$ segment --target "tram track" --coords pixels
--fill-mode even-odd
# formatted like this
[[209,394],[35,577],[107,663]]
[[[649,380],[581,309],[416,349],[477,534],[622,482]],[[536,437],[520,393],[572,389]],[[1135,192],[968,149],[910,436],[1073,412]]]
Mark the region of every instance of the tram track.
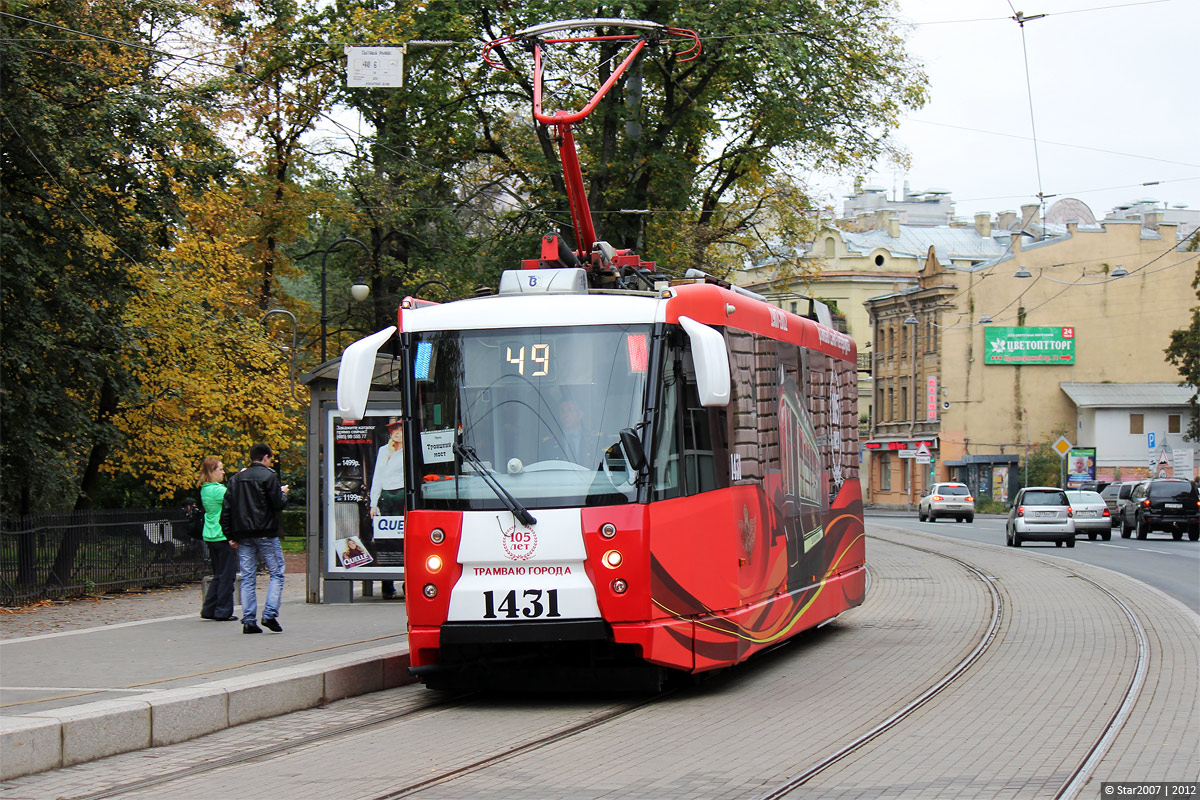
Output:
[[[803,771],[786,779],[767,792],[756,796],[754,800],[777,800],[788,796],[840,761],[863,748],[870,742],[900,725],[905,719],[949,687],[969,670],[996,640],[1004,618],[1003,598],[996,586],[995,580],[973,564],[945,553],[876,535],[880,539],[894,545],[940,557],[957,563],[975,575],[987,585],[992,598],[992,611],[988,626],[973,650],[918,696],[864,733],[838,748]],[[1068,778],[1053,796],[1056,800],[1074,800],[1088,783],[1127,720],[1140,693],[1148,671],[1149,644],[1144,625],[1130,606],[1108,588],[1070,568],[1032,556],[1026,556],[1044,565],[1067,573],[1071,577],[1083,580],[1114,603],[1129,621],[1137,646],[1137,656],[1131,679],[1122,692],[1119,705],[1099,732],[1084,758],[1071,772]]]
[[785,797],[836,763],[865,746],[869,742],[899,725],[902,721],[942,692],[969,669],[987,650],[995,640],[1004,618],[1003,598],[996,586],[993,578],[974,566],[960,559],[925,548],[918,547],[888,539],[891,543],[949,560],[959,564],[977,577],[988,589],[992,601],[990,617],[985,631],[971,651],[936,681],[915,698],[870,729],[832,752],[802,772],[789,778],[769,792],[758,796],[755,800],[774,800]]
[[521,744],[458,768],[453,769],[410,785],[375,797],[370,800],[396,800],[417,795],[463,776],[481,771],[509,760],[551,745],[556,744],[660,702],[680,691],[676,689],[666,691],[645,700],[630,703],[595,716],[564,729]]
[[364,719],[266,745],[259,746],[190,766],[169,771],[152,777],[110,786],[87,794],[71,796],[59,800],[100,800],[154,787],[264,758],[298,748],[321,743],[356,734],[373,727],[445,712],[466,706],[473,694],[462,694],[447,698],[438,698],[418,707],[372,715]]
[[[959,579],[960,585],[979,584],[985,591],[976,593],[975,611],[970,617],[975,635],[964,637],[944,668],[911,687],[911,699],[880,721],[863,719],[865,730],[839,746],[827,740],[828,755],[816,749],[804,760],[812,764],[756,798],[792,797],[807,784],[809,791],[823,783],[813,780],[842,764],[839,776],[857,774],[856,762],[847,758],[866,749],[872,742],[891,741],[886,734],[913,729],[903,723],[953,686],[963,685],[967,675],[981,676],[977,667],[988,652],[1003,652],[999,643],[1012,646],[1007,630],[1020,615],[1026,596],[1004,588],[1013,574],[1000,565],[959,552],[954,555],[900,539],[874,534],[882,542],[956,565],[971,577]],[[1132,669],[1119,671],[1130,678],[1112,686],[1111,702],[1115,709],[1090,723],[1089,743],[1079,742],[1073,751],[1078,758],[1057,769],[1054,781],[1037,793],[1042,797],[1077,798],[1092,780],[1110,752],[1130,718],[1149,675],[1150,643],[1135,600],[1126,600],[1097,581],[1064,564],[1030,554],[1003,552],[1053,568],[1085,583],[1085,603],[1093,591],[1120,611],[1109,615],[1113,625],[1133,631],[1126,656]],[[576,750],[590,740],[577,738],[635,714],[672,695],[667,693],[650,698],[589,708],[585,714],[531,731],[498,747],[465,748],[458,763],[443,764],[433,773],[405,770],[395,775],[405,785],[392,788],[385,783],[356,796],[377,800],[438,795],[438,787],[454,787],[460,795],[466,786],[491,780],[492,769],[524,757],[529,764],[545,759],[538,752],[576,739]],[[171,783],[228,768],[261,769],[260,764],[291,751],[352,738],[359,734],[388,737],[387,724],[416,722],[447,712],[454,721],[461,710],[481,711],[476,697],[467,694],[438,698],[426,704],[417,690],[405,701],[422,703],[419,707],[377,714],[316,732],[169,771],[149,779],[128,782],[69,799],[88,800],[126,795],[149,796],[159,786],[165,794]],[[475,747],[489,740],[484,735],[476,738]],[[612,728],[618,737],[625,728]],[[380,725],[381,735],[369,730]],[[870,768],[871,759],[860,763]],[[947,565],[946,575],[956,569]]]

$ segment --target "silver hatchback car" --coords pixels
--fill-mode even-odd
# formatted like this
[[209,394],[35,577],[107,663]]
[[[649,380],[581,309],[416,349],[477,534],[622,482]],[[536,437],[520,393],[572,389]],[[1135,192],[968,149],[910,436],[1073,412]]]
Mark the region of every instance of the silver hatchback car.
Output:
[[959,522],[973,523],[975,511],[974,498],[965,484],[953,482],[934,483],[918,501],[918,517],[920,521],[934,522],[940,517],[953,517]]
[[1006,525],[1006,545],[1018,547],[1025,541],[1053,541],[1056,547],[1064,546],[1075,547],[1075,529],[1074,513],[1065,491],[1056,487],[1027,487],[1020,490],[1009,513]]

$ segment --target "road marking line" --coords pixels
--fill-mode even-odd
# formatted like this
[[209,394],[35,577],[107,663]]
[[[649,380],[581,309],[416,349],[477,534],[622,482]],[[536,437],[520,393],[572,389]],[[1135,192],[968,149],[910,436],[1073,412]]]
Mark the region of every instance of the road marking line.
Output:
[[115,692],[139,694],[164,691],[159,689],[153,689],[102,687],[69,687],[47,686],[22,686],[0,685],[0,691],[63,691],[88,693]]
[[1114,548],[1119,549],[1128,549],[1127,546],[1122,545],[1110,544],[1100,542],[1102,543],[1098,543],[1097,542],[1098,546]]
[[200,619],[195,612],[188,614],[162,617],[79,629],[4,640],[0,641],[0,646],[23,642],[37,641],[54,638],[105,631],[160,622],[195,618]]
[[1162,551],[1146,548],[1135,548],[1141,551],[1161,554],[1168,555],[1173,555],[1175,554],[1168,551]]

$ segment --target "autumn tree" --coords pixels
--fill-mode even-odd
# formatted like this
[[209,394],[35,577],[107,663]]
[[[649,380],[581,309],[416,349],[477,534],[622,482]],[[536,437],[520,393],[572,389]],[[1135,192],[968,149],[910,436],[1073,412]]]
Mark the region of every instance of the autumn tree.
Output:
[[[786,252],[810,233],[804,220],[810,205],[800,176],[811,170],[831,171],[871,163],[890,149],[886,136],[904,110],[924,103],[923,75],[906,56],[889,1],[869,0],[750,2],[734,3],[638,2],[613,6],[582,3],[534,2],[475,11],[481,28],[496,37],[537,22],[572,17],[630,17],[695,29],[703,37],[703,55],[683,63],[672,46],[657,46],[616,83],[608,99],[576,132],[598,236],[618,246],[633,246],[677,272],[693,266],[729,269],[749,253]],[[512,69],[490,77],[498,92],[477,105],[489,150],[515,166],[511,183],[515,196],[528,197],[558,220],[565,217],[562,200],[547,208],[549,194],[563,195],[555,150],[546,129],[537,130],[545,167],[536,170],[523,152],[519,126],[485,125],[501,109],[527,117],[531,90],[528,61],[519,47],[507,47],[500,56]],[[579,66],[553,85],[555,108],[580,108],[584,97],[609,76],[617,45],[601,45],[591,64]],[[516,92],[521,101],[502,102]]]
[[0,76],[2,83],[3,212],[0,218],[0,245],[3,249],[3,361],[0,376],[0,413],[3,429],[3,507],[8,511],[90,506],[98,486],[101,468],[120,436],[112,421],[135,382],[129,366],[139,344],[125,324],[125,313],[138,285],[130,273],[167,245],[177,208],[169,174],[186,183],[228,168],[227,154],[195,114],[203,98],[178,81],[156,44],[183,21],[183,11],[157,3],[56,0],[24,8],[26,15],[7,14],[1,21]]
[[[1172,332],[1170,342],[1165,351],[1168,361],[1177,367],[1181,376],[1183,385],[1190,385],[1194,390],[1189,402],[1191,412],[1186,438],[1192,441],[1200,441],[1200,378],[1200,305],[1193,307],[1186,327]],[[1187,248],[1194,252],[1200,249],[1200,231],[1197,231],[1187,244]],[[1191,285],[1196,292],[1197,300],[1200,301],[1200,262]]]
[[286,315],[279,322],[261,317],[257,294],[243,291],[253,252],[240,225],[241,195],[213,181],[204,193],[182,199],[183,219],[174,245],[160,262],[138,265],[130,274],[138,290],[127,305],[125,323],[142,342],[131,369],[137,387],[124,398],[113,424],[124,435],[104,468],[111,475],[134,475],[162,501],[186,490],[194,492],[197,464],[206,455],[218,455],[231,465],[243,462],[253,442],[269,441],[283,463],[303,464],[306,390],[289,384],[290,353],[281,352],[280,345],[289,345]]

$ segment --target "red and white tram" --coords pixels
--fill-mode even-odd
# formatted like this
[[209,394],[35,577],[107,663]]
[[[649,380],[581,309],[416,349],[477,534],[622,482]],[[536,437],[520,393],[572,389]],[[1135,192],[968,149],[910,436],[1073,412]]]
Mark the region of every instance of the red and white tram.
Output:
[[548,235],[541,258],[502,275],[498,294],[436,305],[408,298],[401,305],[397,325],[354,344],[343,355],[338,391],[340,413],[350,419],[363,417],[377,349],[398,331],[408,455],[405,576],[411,668],[431,686],[511,685],[545,669],[572,674],[609,669],[624,676],[644,671],[656,682],[665,672],[698,673],[732,665],[862,603],[865,593],[865,547],[858,465],[855,345],[815,302],[808,317],[787,313],[758,296],[703,275],[668,281],[635,256],[581,236],[584,249],[575,252]]

